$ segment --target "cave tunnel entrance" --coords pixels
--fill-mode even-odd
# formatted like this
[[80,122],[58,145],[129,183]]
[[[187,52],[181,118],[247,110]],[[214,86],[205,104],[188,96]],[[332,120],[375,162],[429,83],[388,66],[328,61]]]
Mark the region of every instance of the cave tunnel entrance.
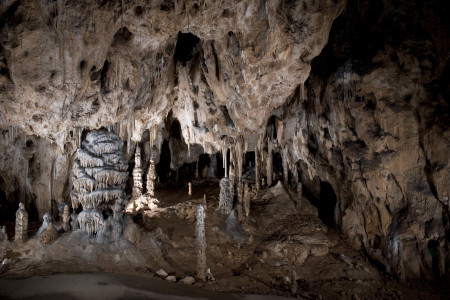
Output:
[[169,144],[167,140],[164,140],[161,149],[160,160],[158,164],[155,167],[157,175],[158,176],[161,183],[165,183],[166,182],[170,179],[171,171],[170,167],[171,159]]
[[170,132],[170,137],[174,138],[175,139],[181,139],[181,127],[180,122],[176,119],[175,118],[172,122]]
[[250,151],[245,153],[244,168],[246,170],[255,166],[255,153],[254,151]]
[[179,61],[185,66],[188,61],[191,60],[195,52],[196,47],[200,40],[199,38],[191,33],[186,33],[178,32],[177,42],[176,44],[174,56],[175,61]]
[[222,155],[220,152],[215,154],[216,156],[217,162],[216,177],[219,178],[220,178],[224,177],[225,173],[225,170],[223,164],[223,160]]
[[282,180],[283,176],[283,164],[282,157],[281,153],[277,152],[273,152],[273,174],[275,179],[274,182],[275,182],[278,180]]
[[334,226],[335,222],[334,213],[337,200],[334,190],[331,185],[327,182],[320,181],[320,198],[316,206],[318,209],[318,214],[323,223],[329,226]]
[[207,175],[208,172],[206,170],[206,174],[203,174],[203,171],[205,167],[209,167],[211,162],[211,159],[209,155],[207,154],[202,154],[199,156],[198,165],[198,172],[200,177],[202,177],[204,175],[208,176]]

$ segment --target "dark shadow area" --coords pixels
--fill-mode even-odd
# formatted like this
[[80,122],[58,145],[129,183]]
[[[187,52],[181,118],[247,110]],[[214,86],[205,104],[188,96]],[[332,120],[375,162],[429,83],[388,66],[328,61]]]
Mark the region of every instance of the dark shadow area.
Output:
[[323,222],[325,224],[329,226],[334,226],[335,224],[334,216],[334,212],[336,204],[336,195],[331,185],[327,182],[322,182],[321,180],[320,185],[320,199],[318,205],[317,205],[319,217]]
[[199,42],[200,40],[199,38],[191,33],[185,33],[179,32],[178,34],[176,47],[175,49],[174,58],[176,62],[180,62],[185,66],[188,60],[189,62],[193,56],[193,55],[195,48]]
[[165,183],[166,181],[170,179],[171,171],[170,167],[171,159],[170,151],[168,142],[169,141],[165,140],[164,141],[161,148],[161,154],[159,163],[155,166],[157,175],[158,176],[161,183]]

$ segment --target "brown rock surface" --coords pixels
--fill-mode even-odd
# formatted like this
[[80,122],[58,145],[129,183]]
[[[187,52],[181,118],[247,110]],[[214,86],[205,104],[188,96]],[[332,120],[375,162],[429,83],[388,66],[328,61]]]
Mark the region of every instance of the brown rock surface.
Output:
[[[10,207],[23,201],[31,221],[37,221],[46,212],[56,209],[58,200],[69,198],[73,155],[87,131],[107,126],[128,144],[127,158],[131,163],[136,141],[142,141],[142,167],[147,170],[150,153],[155,154],[155,163],[167,167],[169,173],[157,175],[165,180],[187,163],[195,163],[204,152],[211,154],[236,145],[241,138],[245,141],[245,152],[254,150],[258,140],[265,141],[258,152],[261,182],[267,182],[267,169],[276,178],[294,186],[293,178],[300,178],[303,193],[318,209],[318,216],[327,225],[334,226],[345,235],[348,243],[400,278],[435,278],[436,274],[428,247],[430,241],[436,241],[440,276],[448,278],[450,222],[448,201],[450,172],[449,77],[450,28],[447,9],[437,1],[346,1],[342,0],[264,1],[258,0],[186,1],[39,1],[1,1],[0,10],[0,192],[2,214],[11,215]],[[275,262],[278,247],[294,253],[294,264],[303,264],[306,256],[315,258],[329,252],[321,226],[305,247],[305,236],[262,245],[270,262]],[[283,209],[270,202],[272,216]],[[304,219],[292,217],[292,225],[301,226]],[[267,140],[273,134],[270,140],[273,153],[268,153]],[[265,203],[261,194],[254,203]]]

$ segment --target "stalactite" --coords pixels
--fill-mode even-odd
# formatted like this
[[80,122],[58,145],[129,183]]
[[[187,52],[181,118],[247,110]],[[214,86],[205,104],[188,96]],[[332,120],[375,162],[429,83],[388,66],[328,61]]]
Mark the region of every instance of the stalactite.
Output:
[[203,205],[199,204],[197,210],[196,238],[197,263],[197,277],[202,281],[206,281],[206,270],[207,266],[206,261],[206,245],[207,247],[205,235],[204,212],[204,208]]
[[244,187],[243,196],[243,202],[244,212],[246,219],[248,219],[250,212],[250,207],[251,197],[248,183],[246,183]]
[[261,190],[260,189],[260,164],[259,155],[259,151],[258,147],[255,147],[255,186],[257,191]]
[[237,180],[240,181],[242,177],[243,169],[243,162],[245,154],[244,153],[244,142],[242,136],[237,139],[235,150],[235,154],[237,163],[238,170],[237,171]]
[[283,182],[286,187],[288,187],[289,180],[288,176],[289,172],[289,167],[288,160],[289,162],[288,153],[288,148],[286,144],[283,148],[282,153],[283,174]]
[[188,196],[191,197],[192,195],[192,185],[190,181],[188,184]]
[[83,128],[78,128],[78,148],[81,148],[82,144],[82,140]]
[[272,184],[273,178],[273,145],[271,136],[267,138],[268,149],[267,162],[267,184],[269,188]]

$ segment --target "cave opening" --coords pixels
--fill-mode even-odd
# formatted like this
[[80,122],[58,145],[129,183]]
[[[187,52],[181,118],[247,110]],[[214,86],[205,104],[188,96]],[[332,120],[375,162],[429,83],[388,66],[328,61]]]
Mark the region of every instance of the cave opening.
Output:
[[181,139],[181,127],[180,122],[176,119],[175,118],[172,122],[170,132],[170,137],[177,139]]
[[215,171],[215,174],[217,178],[221,178],[225,176],[225,169],[223,163],[223,157],[221,153],[220,152],[215,154],[217,163],[217,167]]
[[159,163],[155,166],[157,175],[159,177],[159,181],[162,183],[166,183],[171,177],[171,167],[170,169],[171,157],[170,150],[168,141],[164,139],[161,149],[160,159]]
[[174,57],[175,61],[179,61],[180,62],[185,66],[188,61],[191,60],[195,51],[196,47],[200,40],[198,37],[191,33],[185,33],[179,32],[177,37],[177,41],[175,49]]
[[244,166],[243,166],[245,170],[253,168],[255,165],[255,152],[253,151],[249,151],[245,153]]
[[282,179],[283,177],[283,165],[282,154],[279,152],[273,152],[273,174],[275,181],[273,182],[275,182]]
[[337,200],[336,195],[333,188],[328,182],[320,181],[320,198],[318,202],[317,200],[316,206],[318,209],[318,214],[323,223],[329,226],[333,226],[336,224],[334,214]]
[[206,168],[204,167],[208,168],[210,167],[211,161],[210,155],[206,154],[202,154],[199,156],[198,165],[198,172],[201,177],[206,176],[207,176],[208,172],[207,168],[206,170],[206,174],[203,174],[203,170]]

